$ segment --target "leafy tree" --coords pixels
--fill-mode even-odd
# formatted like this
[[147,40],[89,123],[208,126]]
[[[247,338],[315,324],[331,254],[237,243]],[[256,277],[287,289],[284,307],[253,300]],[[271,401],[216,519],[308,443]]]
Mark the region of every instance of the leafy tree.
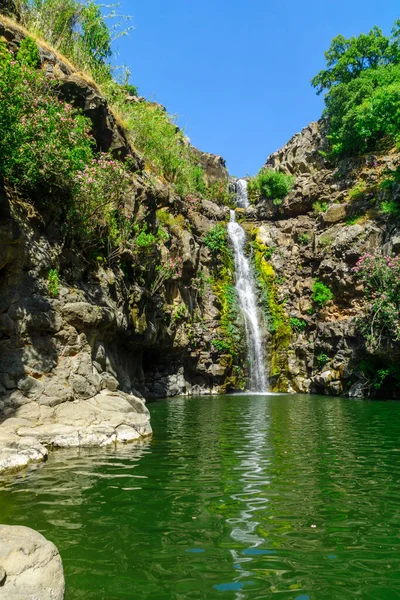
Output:
[[347,39],[343,36],[339,35],[333,39],[330,47],[325,54],[327,69],[323,70],[312,79],[312,84],[319,93],[341,83],[348,83],[360,76],[363,71],[392,63],[400,63],[400,48],[399,44],[400,32],[400,20],[395,23],[392,39],[384,36],[380,28],[374,26],[369,33]]
[[330,49],[325,53],[327,68],[314,77],[311,84],[317,88],[317,93],[327,90],[325,98],[326,109],[324,113],[327,123],[332,156],[351,155],[372,150],[383,143],[395,144],[400,142],[400,20],[394,24],[391,37],[384,36],[379,28],[375,27],[368,33],[348,39],[338,35],[332,42]]

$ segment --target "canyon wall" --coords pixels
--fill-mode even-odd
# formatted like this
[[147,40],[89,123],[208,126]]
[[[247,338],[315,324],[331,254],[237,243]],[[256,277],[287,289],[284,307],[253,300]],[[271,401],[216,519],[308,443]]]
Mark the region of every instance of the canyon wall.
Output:
[[[400,227],[395,217],[380,210],[381,203],[395,201],[400,192],[400,186],[396,183],[386,188],[380,184],[393,175],[400,164],[400,154],[394,149],[356,158],[343,159],[333,163],[326,158],[326,143],[322,122],[311,124],[268,158],[265,166],[296,176],[294,188],[281,204],[263,197],[247,211],[248,228],[265,254],[272,273],[271,282],[275,289],[277,299],[284,309],[289,327],[280,337],[278,332],[270,334],[270,375],[275,389],[336,395],[397,397],[398,383],[389,377],[381,389],[377,390],[367,373],[390,367],[399,360],[400,346],[383,335],[378,347],[373,347],[360,332],[360,322],[363,318],[366,302],[364,290],[352,270],[360,257],[366,253],[397,254],[400,250]],[[312,299],[314,281],[320,281],[332,291],[334,297],[322,307],[316,306]]]

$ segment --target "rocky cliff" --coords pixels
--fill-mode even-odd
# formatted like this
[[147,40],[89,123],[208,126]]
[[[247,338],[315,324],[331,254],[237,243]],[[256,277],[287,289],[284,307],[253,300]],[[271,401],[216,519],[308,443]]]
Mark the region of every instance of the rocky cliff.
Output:
[[[118,441],[132,441],[151,434],[148,413],[142,399],[183,394],[211,393],[224,390],[233,373],[232,359],[211,344],[220,329],[220,302],[214,293],[212,275],[217,259],[211,255],[203,240],[206,232],[227,218],[228,209],[210,200],[198,197],[185,200],[178,196],[170,185],[144,170],[144,162],[95,85],[74,71],[71,65],[46,47],[39,44],[41,68],[49,78],[56,81],[60,98],[71,103],[89,117],[98,150],[112,152],[120,161],[129,156],[134,174],[134,192],[129,205],[138,228],[158,240],[150,247],[141,247],[134,238],[117,260],[90,257],[81,252],[73,239],[67,239],[51,215],[3,184],[0,191],[0,394],[1,441],[0,469],[17,467],[46,456],[46,446],[104,445]],[[228,176],[223,159],[197,151],[199,162],[211,184],[227,186]],[[26,33],[4,17],[0,22],[0,35],[15,53]],[[58,279],[56,293],[50,289],[49,274],[56,270]]]
[[[365,291],[352,270],[361,255],[368,253],[398,254],[400,247],[400,227],[397,219],[379,209],[382,203],[395,200],[399,192],[398,183],[387,187],[380,185],[393,175],[400,163],[400,155],[395,149],[332,163],[326,159],[323,122],[311,124],[293,138],[280,150],[269,157],[265,166],[296,176],[294,188],[281,204],[262,197],[248,211],[249,228],[266,258],[265,263],[270,269],[270,281],[284,314],[284,327],[270,335],[270,375],[276,389],[337,395],[364,396],[379,394],[384,397],[398,396],[398,384],[389,376],[379,391],[368,373],[389,367],[398,360],[400,347],[383,336],[379,347],[372,348],[360,331],[359,324],[365,309]],[[334,297],[322,307],[316,306],[312,299],[314,282],[319,280],[331,290]]]

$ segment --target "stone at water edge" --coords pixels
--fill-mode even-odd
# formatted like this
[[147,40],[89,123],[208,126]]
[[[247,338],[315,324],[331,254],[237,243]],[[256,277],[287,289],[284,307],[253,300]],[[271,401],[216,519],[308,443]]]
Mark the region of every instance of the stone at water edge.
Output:
[[56,546],[37,532],[27,527],[0,525],[0,599],[5,600],[64,600],[65,584],[62,561]]

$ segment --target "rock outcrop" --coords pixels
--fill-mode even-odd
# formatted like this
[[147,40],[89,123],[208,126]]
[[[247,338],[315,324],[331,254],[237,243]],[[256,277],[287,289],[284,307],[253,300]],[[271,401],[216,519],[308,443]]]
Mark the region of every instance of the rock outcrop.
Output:
[[[49,208],[19,196],[0,182],[0,463],[0,470],[15,469],[47,457],[47,447],[101,445],[139,440],[151,434],[149,416],[143,398],[218,392],[225,389],[233,369],[232,363],[211,343],[220,333],[220,306],[211,282],[215,259],[204,244],[203,237],[215,224],[228,218],[228,209],[209,199],[196,199],[191,203],[177,196],[172,186],[150,175],[143,168],[143,162],[124,130],[120,127],[107,102],[93,83],[74,71],[73,66],[48,48],[39,44],[42,71],[55,82],[59,95],[84,113],[92,121],[92,131],[98,150],[111,152],[121,160],[129,155],[134,189],[129,200],[129,214],[134,216],[136,228],[153,235],[158,242],[148,249],[137,246],[134,236],[117,260],[92,257],[83,253],[72,238],[68,241]],[[197,156],[209,183],[227,184],[228,176],[223,159],[197,151]],[[9,20],[0,18],[0,37],[6,40],[10,50],[15,53],[26,34],[23,29]],[[57,271],[57,289],[51,292],[48,279],[50,271]]]
[[55,545],[47,540],[40,534],[26,527],[0,525],[0,597],[4,600],[63,600],[64,596],[65,586],[62,561]]
[[[382,342],[385,348],[371,349],[357,327],[358,319],[362,317],[365,304],[363,291],[351,270],[361,255],[379,250],[385,254],[399,251],[400,226],[389,216],[378,210],[382,200],[392,200],[397,188],[382,188],[378,184],[393,173],[400,164],[400,154],[394,151],[330,163],[324,156],[325,143],[322,122],[311,124],[293,138],[280,150],[269,157],[265,166],[296,176],[294,188],[280,205],[265,197],[247,210],[247,218],[253,220],[258,240],[268,252],[270,265],[274,273],[274,283],[279,301],[283,302],[288,321],[293,324],[290,339],[286,339],[283,353],[273,334],[270,338],[271,378],[278,390],[356,396],[369,396],[376,390],[365,379],[360,367],[361,361],[373,361],[386,353],[394,360],[400,356],[400,347]],[[320,309],[312,300],[313,285],[316,279],[322,282],[333,292],[333,300]],[[380,394],[397,395],[394,389],[382,389]],[[279,362],[279,368],[272,374],[272,368]]]

